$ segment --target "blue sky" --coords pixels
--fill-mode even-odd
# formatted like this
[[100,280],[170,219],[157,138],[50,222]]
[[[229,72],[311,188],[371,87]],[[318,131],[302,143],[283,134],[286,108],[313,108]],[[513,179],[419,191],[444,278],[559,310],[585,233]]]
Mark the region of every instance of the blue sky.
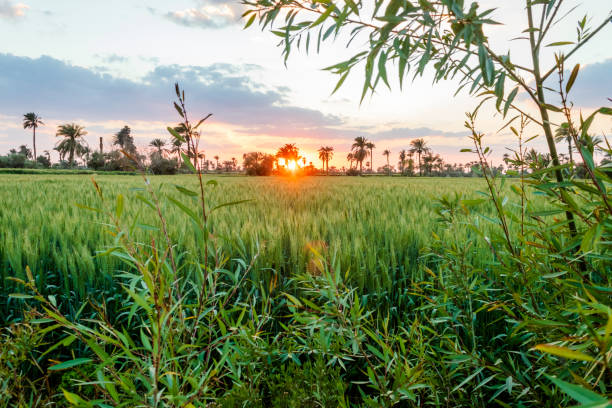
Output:
[[[403,92],[383,89],[360,105],[361,77],[357,72],[338,93],[330,97],[336,78],[320,69],[353,54],[342,42],[328,44],[318,56],[294,53],[285,68],[272,34],[255,29],[243,30],[239,18],[243,7],[237,2],[216,0],[138,1],[0,0],[0,125],[0,153],[23,143],[31,144],[30,134],[21,128],[21,114],[31,111],[38,111],[48,125],[39,131],[38,150],[51,149],[55,142],[55,128],[61,123],[74,121],[87,126],[89,143],[94,146],[100,135],[107,140],[126,123],[133,128],[137,143],[144,148],[153,137],[166,137],[164,128],[175,121],[176,114],[170,105],[173,95],[172,85],[177,79],[186,88],[189,105],[194,115],[212,112],[214,116],[204,135],[203,146],[210,155],[219,154],[222,158],[239,157],[246,151],[259,150],[272,152],[283,143],[294,142],[305,151],[309,159],[316,162],[315,150],[323,143],[336,147],[336,164],[340,166],[354,136],[364,135],[376,142],[375,166],[383,164],[382,150],[389,147],[395,155],[415,137],[425,137],[434,149],[452,161],[468,161],[473,159],[457,152],[470,144],[463,127],[464,112],[475,106],[475,100],[464,94],[452,97],[456,84],[448,82],[433,87],[428,74],[405,87]],[[576,86],[575,102],[584,111],[608,104],[606,97],[612,97],[612,23],[602,31],[597,40],[584,47],[575,57],[584,65]],[[487,33],[496,49],[512,49],[515,62],[529,57],[521,54],[519,44],[508,40],[519,35],[523,27],[522,2],[484,0],[481,7],[500,7],[495,16],[508,24],[494,28]],[[609,0],[567,1],[569,8],[578,4],[578,9],[568,17],[569,29],[553,33],[555,39],[575,39],[573,22],[588,12],[595,24],[612,9]],[[491,134],[489,141],[499,156],[515,142],[509,134]],[[483,131],[495,133],[501,120],[490,109],[481,114]],[[605,119],[595,123],[595,131],[610,133],[612,121]],[[547,50],[546,61],[551,62],[552,50]],[[535,140],[534,147],[542,147],[543,142]],[[524,101],[525,109],[532,109],[528,101]]]

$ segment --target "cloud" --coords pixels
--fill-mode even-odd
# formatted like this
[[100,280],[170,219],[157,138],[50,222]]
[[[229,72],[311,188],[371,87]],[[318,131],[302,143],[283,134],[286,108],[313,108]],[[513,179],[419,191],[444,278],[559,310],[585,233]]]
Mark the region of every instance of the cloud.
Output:
[[[612,66],[612,59],[608,59],[601,62],[589,64],[581,68],[575,82],[570,91],[568,100],[574,104],[574,106],[582,108],[598,108],[604,106],[609,106],[609,102],[607,98],[612,98],[612,82],[611,78]],[[559,105],[561,102],[558,92],[559,86],[557,73],[556,72],[547,78],[545,85],[545,89],[549,103]],[[521,91],[517,100],[524,101],[531,100],[527,93]],[[565,82],[569,78],[571,69],[567,69],[564,75]],[[566,67],[570,66],[569,62]]]
[[21,3],[14,4],[11,0],[0,0],[0,17],[9,18],[13,18],[24,17],[25,13],[30,7],[26,5]]
[[[244,7],[237,2],[233,3],[225,0],[199,0],[196,7],[175,11],[171,11],[164,14],[164,17],[179,25],[192,27],[219,29],[238,23]],[[151,11],[157,14],[156,10],[150,8]]]
[[389,130],[377,133],[379,134],[376,135],[382,139],[393,139],[416,138],[431,136],[439,136],[455,138],[461,138],[469,136],[469,132],[466,131],[452,132],[433,129],[427,127],[411,128],[402,127],[404,128],[393,128]]
[[174,99],[174,83],[178,81],[186,91],[188,107],[194,118],[212,112],[214,121],[230,124],[252,133],[264,127],[278,134],[294,131],[314,131],[322,127],[343,125],[343,119],[325,114],[317,110],[292,106],[288,99],[288,90],[281,88],[270,88],[251,79],[248,74],[260,68],[253,65],[214,64],[209,66],[186,66],[172,65],[158,66],[139,81],[135,81],[114,77],[106,73],[69,64],[47,56],[33,59],[0,53],[0,111],[9,115],[18,116],[27,111],[37,111],[44,117],[64,118],[68,120],[144,120],[170,122],[177,122],[177,115],[170,102]]
[[129,61],[129,57],[123,56],[116,54],[102,55],[96,54],[95,57],[108,64],[119,63],[124,63]]
[[[612,59],[608,59],[602,62],[586,65],[579,73],[575,83],[570,92],[570,100],[574,102],[576,106],[597,108],[603,106],[609,106],[610,104],[607,98],[612,98]],[[565,76],[569,78],[569,71]]]
[[290,89],[283,87],[271,88],[253,79],[261,67],[252,64],[236,65],[219,63],[203,66],[161,65],[152,70],[138,81],[118,78],[103,71],[101,67],[83,68],[46,56],[34,59],[0,53],[0,110],[6,119],[0,121],[0,152],[21,143],[24,131],[19,127],[21,115],[25,112],[35,111],[45,119],[47,126],[41,130],[41,141],[47,148],[55,142],[54,129],[59,123],[75,121],[87,127],[92,141],[100,136],[107,137],[125,124],[131,126],[139,138],[147,141],[154,137],[167,137],[164,126],[178,122],[178,116],[171,103],[175,99],[174,84],[177,80],[185,90],[188,108],[192,121],[211,112],[215,115],[207,123],[205,149],[230,151],[235,154],[249,150],[271,151],[283,143],[294,142],[305,149],[315,151],[320,144],[333,144],[339,151],[348,151],[355,136],[365,136],[372,140],[381,148],[406,148],[411,138],[424,137],[434,146],[457,146],[465,132],[452,132],[423,127],[408,127],[398,123],[376,126],[359,125],[346,118],[324,113],[319,110],[295,106],[290,102]]

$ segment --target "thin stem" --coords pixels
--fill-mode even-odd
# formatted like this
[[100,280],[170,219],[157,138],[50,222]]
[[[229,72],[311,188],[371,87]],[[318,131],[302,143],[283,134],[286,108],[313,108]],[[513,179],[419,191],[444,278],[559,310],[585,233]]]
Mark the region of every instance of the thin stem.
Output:
[[[534,71],[534,76],[536,85],[538,105],[547,142],[553,164],[556,168],[554,172],[557,182],[561,184],[564,180],[563,174],[559,168],[560,164],[552,131],[544,94],[543,85],[544,79],[540,77],[539,55],[539,51],[536,45],[535,36],[533,30],[534,26],[533,21],[532,5],[531,0],[526,0],[530,44],[531,46],[531,53]],[[577,234],[577,230],[572,211],[566,211],[566,217],[568,221],[570,233],[573,239]]]

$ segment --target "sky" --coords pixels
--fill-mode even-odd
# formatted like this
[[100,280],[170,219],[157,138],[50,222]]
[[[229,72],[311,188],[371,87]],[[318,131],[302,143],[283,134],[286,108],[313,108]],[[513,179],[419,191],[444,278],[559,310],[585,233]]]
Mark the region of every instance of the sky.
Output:
[[[295,142],[307,159],[318,165],[316,150],[324,144],[335,147],[335,155],[330,165],[344,166],[353,137],[364,136],[375,142],[374,168],[387,163],[381,151],[391,149],[393,164],[400,149],[407,148],[411,139],[422,137],[449,162],[468,162],[475,158],[458,150],[471,146],[464,126],[465,114],[479,102],[465,92],[453,97],[457,83],[449,80],[433,85],[431,71],[406,84],[401,92],[392,80],[392,91],[382,87],[359,104],[364,74],[357,72],[332,96],[337,77],[321,69],[347,58],[366,45],[364,38],[347,47],[342,39],[324,44],[319,54],[294,52],[285,66],[276,36],[253,27],[245,31],[240,16],[244,10],[239,1],[207,0],[108,0],[104,1],[48,0],[0,0],[0,109],[0,155],[21,144],[31,145],[31,132],[22,128],[22,114],[33,111],[41,115],[46,125],[38,130],[37,151],[51,150],[58,139],[55,134],[58,125],[69,122],[81,124],[88,130],[87,141],[94,148],[102,136],[109,150],[113,134],[125,125],[131,126],[137,145],[145,149],[152,138],[169,138],[165,127],[177,123],[177,115],[171,104],[176,80],[186,89],[188,109],[193,117],[214,113],[203,129],[202,146],[209,157],[219,155],[223,161],[250,151],[275,152],[280,145]],[[598,37],[574,55],[582,65],[573,96],[576,110],[587,114],[601,106],[611,106],[607,98],[612,96],[612,24],[607,24]],[[487,30],[492,49],[511,50],[514,62],[529,61],[519,40],[512,41],[524,28],[522,1],[482,0],[481,8],[496,8],[492,18],[505,23]],[[566,10],[578,6],[553,33],[552,40],[575,40],[575,22],[586,13],[595,26],[612,10],[610,0],[566,0]],[[508,131],[497,132],[504,120],[489,107],[481,113],[479,122],[497,161],[508,147],[513,148],[517,143]],[[612,129],[610,117],[598,119],[591,130],[599,134],[609,134]],[[551,66],[553,48],[544,48],[544,66]],[[522,108],[533,112],[533,104],[519,95]],[[541,136],[532,142],[534,148],[545,150]]]

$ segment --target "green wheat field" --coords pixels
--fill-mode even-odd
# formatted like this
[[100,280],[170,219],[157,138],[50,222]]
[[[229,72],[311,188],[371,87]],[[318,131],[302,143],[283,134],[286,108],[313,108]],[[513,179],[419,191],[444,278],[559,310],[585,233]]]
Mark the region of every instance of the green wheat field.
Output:
[[[455,230],[451,236],[439,224],[432,203],[437,198],[462,194],[464,198],[477,197],[485,185],[482,179],[444,179],[385,177],[355,178],[345,177],[280,178],[210,177],[206,180],[215,179],[219,184],[206,186],[210,208],[222,203],[248,199],[246,203],[221,208],[213,213],[211,219],[216,244],[222,253],[246,259],[256,258],[253,269],[266,282],[277,274],[288,276],[306,271],[317,273],[317,266],[310,261],[321,251],[357,285],[371,289],[387,289],[398,276],[410,277],[416,272],[420,250],[429,244],[434,232],[444,239],[459,241],[472,232],[465,228],[460,237]],[[133,224],[133,234],[140,239],[158,234],[159,222],[155,212],[138,199],[146,183],[141,176],[94,176],[104,195],[105,205],[98,197],[90,175],[0,175],[0,263],[4,292],[13,290],[6,278],[12,276],[24,278],[27,265],[36,276],[41,287],[47,287],[50,279],[65,293],[71,292],[79,299],[85,299],[92,288],[111,287],[113,271],[122,270],[120,259],[99,255],[112,246],[114,238],[105,232],[104,224],[110,221],[107,216],[84,208],[114,207],[117,194],[125,195],[125,218]],[[177,194],[177,185],[197,191],[197,180],[189,176],[154,176],[150,181],[160,200],[172,240],[188,259],[197,252],[189,219],[165,197]],[[481,261],[490,258],[490,251],[483,247],[480,254],[474,253],[476,259]],[[197,204],[185,196],[185,204],[197,212]],[[484,212],[492,211],[485,202]]]

